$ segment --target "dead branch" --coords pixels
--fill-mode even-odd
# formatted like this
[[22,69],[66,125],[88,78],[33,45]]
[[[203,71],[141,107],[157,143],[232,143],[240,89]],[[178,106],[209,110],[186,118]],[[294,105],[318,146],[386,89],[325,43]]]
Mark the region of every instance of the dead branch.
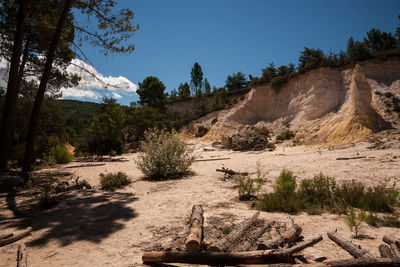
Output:
[[186,250],[192,252],[198,252],[201,250],[201,246],[203,234],[203,220],[204,222],[203,213],[203,209],[201,205],[194,205],[192,209],[192,212],[190,220],[190,224],[189,233],[187,237],[185,242],[186,244]]
[[365,250],[342,237],[335,231],[327,233],[328,237],[338,245],[349,253],[355,258],[360,258],[374,260],[375,258]]
[[29,227],[24,230],[17,233],[13,233],[13,236],[9,237],[10,238],[5,238],[0,240],[0,246],[3,246],[14,242],[23,238],[27,236],[31,233],[32,229],[33,228]]
[[19,244],[17,258],[17,267],[27,267],[27,258],[26,247],[24,243],[20,243],[22,244]]
[[217,172],[222,172],[226,174],[224,175],[232,175],[230,176],[239,175],[244,175],[246,176],[250,173],[246,172],[238,172],[231,170],[232,169],[222,167],[221,169],[216,169]]
[[352,259],[333,261],[325,262],[326,265],[336,267],[361,267],[361,266],[365,267],[396,266],[400,266],[400,260],[399,258],[389,259],[385,258],[379,259],[373,258],[375,259],[359,258],[357,259]]
[[361,159],[366,158],[366,156],[359,156],[355,157],[341,157],[335,159],[337,160],[346,160]]
[[271,238],[273,239],[265,240],[265,238],[259,240],[257,247],[258,250],[263,250],[277,248],[284,245],[292,242],[297,239],[300,235],[302,231],[302,229],[296,224],[294,224],[294,222],[292,218],[288,218],[286,225],[286,230],[281,234],[277,234],[275,237]]
[[384,235],[383,239],[382,239],[385,243],[389,244],[390,247],[395,257],[400,257],[400,253],[399,242],[394,238],[392,236]]
[[382,258],[394,258],[394,254],[392,252],[391,248],[385,244],[381,244],[380,246],[379,244],[379,251]]
[[215,244],[211,245],[208,249],[208,251],[213,252],[220,252],[227,251],[230,246],[231,246],[241,239],[247,232],[256,222],[260,212],[256,212],[252,217],[252,218],[245,220],[239,225],[237,229],[233,231],[226,237],[222,239],[218,242]]

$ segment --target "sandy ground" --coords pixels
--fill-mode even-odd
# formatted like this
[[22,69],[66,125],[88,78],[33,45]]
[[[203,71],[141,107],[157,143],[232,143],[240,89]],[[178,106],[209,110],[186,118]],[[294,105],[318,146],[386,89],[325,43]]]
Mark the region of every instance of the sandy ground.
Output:
[[[29,257],[29,266],[130,266],[141,265],[142,249],[151,241],[155,230],[163,226],[182,225],[189,215],[193,204],[202,204],[205,211],[205,225],[208,217],[232,214],[237,222],[256,213],[247,203],[238,201],[238,194],[234,187],[233,181],[222,181],[223,174],[214,171],[222,166],[239,171],[248,171],[255,176],[256,162],[260,161],[269,182],[261,190],[271,190],[273,182],[283,168],[291,169],[299,179],[309,178],[321,172],[341,180],[354,179],[368,184],[387,183],[393,184],[397,182],[396,187],[400,189],[400,149],[371,150],[366,148],[372,144],[364,143],[333,150],[323,150],[307,147],[278,147],[274,152],[235,152],[227,150],[204,151],[204,147],[211,148],[210,144],[192,142],[199,157],[204,159],[226,157],[231,159],[216,161],[205,161],[195,162],[192,167],[194,174],[184,179],[159,182],[143,180],[143,175],[134,162],[135,154],[122,155],[128,162],[108,162],[105,166],[64,168],[83,164],[74,162],[53,170],[59,172],[68,172],[87,180],[98,189],[68,193],[61,203],[51,209],[39,212],[24,218],[16,218],[8,207],[11,200],[3,195],[0,199],[0,231],[20,229],[29,226],[33,227],[32,235],[23,239],[26,244]],[[301,226],[306,239],[321,233],[325,239],[314,247],[305,249],[303,255],[317,257],[324,256],[331,260],[351,257],[327,238],[326,232],[336,229],[348,239],[353,235],[340,215],[328,214],[311,216],[304,213],[293,216],[296,222]],[[400,229],[388,228],[375,228],[365,225],[361,231],[374,239],[352,240],[378,257],[378,247],[384,234],[389,234],[400,238]],[[125,188],[114,192],[104,192],[99,189],[99,173],[125,171],[134,182]],[[15,266],[18,242],[0,248],[0,266]],[[282,221],[286,220],[287,214],[262,212],[260,217]],[[353,157],[366,155],[365,159],[349,160],[335,160],[339,157]]]

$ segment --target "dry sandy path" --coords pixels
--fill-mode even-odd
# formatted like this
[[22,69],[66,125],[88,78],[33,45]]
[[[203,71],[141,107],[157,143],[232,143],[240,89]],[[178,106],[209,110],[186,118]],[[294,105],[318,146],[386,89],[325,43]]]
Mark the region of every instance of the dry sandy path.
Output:
[[[203,204],[207,225],[207,217],[216,216],[226,213],[233,214],[238,221],[255,213],[246,203],[237,201],[237,192],[232,181],[221,181],[222,174],[214,171],[222,166],[236,170],[256,173],[256,162],[260,161],[269,183],[262,190],[271,190],[273,181],[283,168],[291,169],[299,179],[308,178],[321,172],[341,180],[355,179],[370,184],[398,182],[396,188],[400,188],[400,149],[372,150],[366,149],[369,144],[363,143],[342,149],[318,151],[318,149],[306,147],[280,148],[272,152],[235,152],[226,150],[204,151],[202,147],[210,147],[208,143],[195,143],[196,153],[202,158],[221,157],[231,157],[227,160],[195,162],[192,168],[195,174],[185,179],[157,182],[146,181],[134,162],[135,154],[122,155],[128,162],[109,162],[102,166],[64,169],[62,165],[57,171],[69,171],[87,180],[99,188],[99,173],[122,171],[127,173],[134,182],[124,189],[109,193],[98,189],[69,193],[61,204],[49,210],[43,211],[27,218],[17,219],[7,207],[7,198],[0,197],[0,230],[21,228],[27,226],[32,226],[34,230],[32,235],[22,240],[27,244],[29,256],[29,266],[132,266],[141,264],[142,249],[153,236],[153,231],[162,226],[182,225],[189,214],[193,204]],[[348,254],[326,238],[326,232],[336,229],[349,239],[352,234],[340,216],[329,214],[310,216],[306,214],[295,215],[295,221],[303,227],[304,236],[308,238],[321,233],[325,239],[315,247],[306,249],[303,253],[317,257],[325,256],[329,259],[348,258]],[[378,246],[383,235],[389,233],[400,238],[400,229],[388,228],[373,228],[365,225],[363,232],[375,238],[355,241],[374,255],[378,255]],[[15,266],[17,243],[0,248],[0,266]],[[284,221],[288,214],[262,212],[261,217]],[[355,156],[367,156],[363,159],[340,161],[336,157],[353,157]],[[80,164],[75,162],[66,166],[75,166]]]

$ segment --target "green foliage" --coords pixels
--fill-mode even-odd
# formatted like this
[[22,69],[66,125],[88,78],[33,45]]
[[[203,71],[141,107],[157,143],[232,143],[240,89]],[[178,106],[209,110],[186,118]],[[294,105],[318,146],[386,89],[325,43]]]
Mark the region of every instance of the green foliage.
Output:
[[349,214],[345,217],[345,221],[348,226],[350,227],[351,231],[354,231],[356,239],[358,237],[359,229],[361,225],[361,223],[365,222],[367,217],[366,213],[363,211],[362,211],[358,213],[355,212],[354,209],[350,209]]
[[381,185],[366,188],[362,183],[353,180],[350,182],[344,182],[340,188],[337,193],[342,200],[349,205],[353,207],[375,212],[394,212],[394,206],[397,202],[397,200],[399,193],[398,191],[392,188],[388,188]]
[[306,211],[311,214],[317,214],[323,211],[328,211],[341,214],[346,213],[349,207],[374,212],[382,212],[391,213],[395,212],[395,207],[398,203],[399,192],[393,188],[389,188],[382,186],[377,186],[367,187],[360,183],[354,181],[337,184],[334,178],[320,174],[311,179],[305,179],[301,182],[297,192],[294,176],[290,171],[284,170],[278,178],[273,193],[265,194],[259,203],[260,208],[267,211],[276,211],[291,212]]
[[281,195],[287,197],[293,193],[295,192],[297,186],[296,182],[296,178],[290,170],[284,169],[280,174],[275,183],[275,188],[274,188],[276,193]]
[[65,164],[71,162],[73,158],[73,156],[71,153],[70,154],[66,148],[60,145],[57,145],[52,147],[51,146],[50,150],[47,155],[48,158],[54,159],[57,164]]
[[284,141],[285,140],[289,140],[295,137],[295,133],[291,130],[290,129],[286,129],[286,130],[279,134],[276,138],[278,140]]
[[193,94],[194,95],[196,95],[201,96],[201,93],[203,85],[203,73],[201,67],[198,63],[199,62],[195,62],[192,68],[191,73],[191,86]]
[[300,73],[305,72],[309,70],[317,68],[325,65],[324,63],[326,58],[322,50],[318,49],[314,49],[305,47],[304,49],[305,50],[300,52],[300,56],[298,62],[299,60],[298,70]]
[[367,59],[371,57],[371,54],[369,50],[365,45],[364,43],[357,41],[355,42],[353,38],[351,36],[348,41],[347,48],[347,54],[350,60],[354,60],[355,61],[359,60],[363,60]]
[[332,210],[336,208],[337,203],[338,199],[335,193],[337,189],[337,185],[335,179],[329,176],[325,176],[321,173],[317,175],[312,179],[306,179],[301,181],[299,191],[299,196],[307,209],[308,210],[324,210],[322,209]]
[[230,75],[227,76],[225,87],[227,91],[230,91],[239,90],[247,86],[247,80],[245,75],[241,72],[237,72],[237,73]]
[[154,108],[161,109],[161,110],[165,108],[166,99],[166,95],[164,91],[166,87],[158,78],[153,76],[149,76],[142,81],[139,85],[139,90],[138,88],[137,93],[140,98],[140,104],[146,107],[150,107]]
[[207,78],[205,78],[204,83],[204,92],[206,96],[210,95],[211,91],[211,86],[208,81]]
[[111,150],[115,150],[117,154],[121,154],[123,150],[124,140],[124,136],[123,131],[126,118],[126,114],[124,108],[117,104],[115,99],[104,98],[97,112],[93,117],[91,124],[85,135],[85,139],[80,143],[79,150],[83,152],[87,152],[102,155],[108,155]]
[[195,158],[192,154],[192,149],[188,147],[184,140],[182,140],[177,132],[173,130],[170,132],[153,128],[154,129],[147,130],[144,135],[144,140],[140,142],[140,153],[136,162],[138,166],[149,179],[156,180],[162,180],[181,177],[189,172],[191,164],[192,164]]
[[131,183],[131,181],[128,176],[124,173],[123,172],[119,172],[117,173],[112,173],[104,174],[102,173],[98,176],[100,176],[100,181],[102,189],[105,190],[112,191],[116,189],[121,188]]
[[178,88],[178,94],[179,98],[183,100],[186,99],[190,98],[191,93],[190,92],[190,87],[188,83],[187,82],[183,84],[181,83]]
[[69,143],[75,146],[78,145],[79,139],[87,129],[90,125],[93,117],[100,105],[97,103],[82,101],[61,99],[55,101],[55,105],[59,107],[61,117],[62,117],[63,124]]
[[175,129],[179,128],[185,122],[182,114],[167,109],[165,112],[161,112],[161,111],[155,108],[145,107],[139,108],[131,108],[126,111],[126,125],[124,129],[127,137],[128,141],[138,141],[144,138],[144,132],[149,129],[154,127],[159,129],[164,128],[168,130]]
[[259,187],[258,189],[254,184],[254,181],[248,176],[239,174],[241,175],[235,175],[235,179],[238,190],[239,195],[239,199],[243,201],[244,200],[249,200],[256,197],[253,195],[258,191]]

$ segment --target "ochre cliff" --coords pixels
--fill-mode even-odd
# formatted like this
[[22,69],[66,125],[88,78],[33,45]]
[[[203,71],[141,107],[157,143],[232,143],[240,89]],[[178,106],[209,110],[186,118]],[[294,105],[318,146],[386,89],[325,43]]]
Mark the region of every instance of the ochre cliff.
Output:
[[208,125],[211,129],[204,139],[219,139],[222,134],[231,134],[245,126],[257,124],[267,126],[272,132],[277,133],[286,128],[290,128],[298,133],[297,136],[302,138],[305,144],[317,144],[329,146],[363,141],[372,133],[391,128],[400,128],[400,113],[398,106],[400,95],[400,58],[392,58],[385,60],[372,60],[359,63],[354,66],[342,69],[338,68],[320,68],[298,76],[292,79],[280,88],[279,93],[274,92],[268,85],[254,87],[246,96],[245,99],[230,109],[210,114],[194,122]]

